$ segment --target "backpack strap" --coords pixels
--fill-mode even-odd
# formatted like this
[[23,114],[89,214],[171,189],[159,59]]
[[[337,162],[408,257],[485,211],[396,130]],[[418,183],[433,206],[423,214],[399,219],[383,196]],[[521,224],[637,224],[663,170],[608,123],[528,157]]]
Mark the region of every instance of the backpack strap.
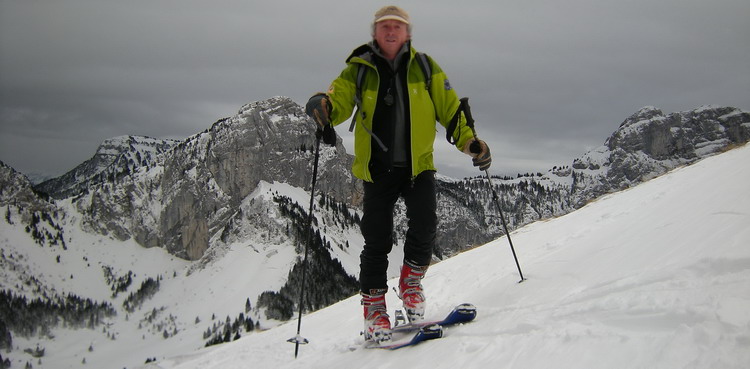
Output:
[[431,64],[426,54],[417,51],[416,55],[416,59],[425,77],[425,83],[427,91],[431,94],[432,71]]
[[458,130],[458,137],[455,139],[453,139],[453,133],[457,128],[461,113],[464,112],[465,116],[468,108],[468,98],[461,98],[459,107],[454,115],[451,120],[446,130],[446,139],[450,145],[455,145],[460,139],[462,131]]
[[[361,114],[363,120],[365,117],[365,113],[362,109],[362,88],[364,83],[364,79],[368,68],[370,68],[365,65],[359,63],[358,68],[356,81],[355,83],[356,87],[354,101],[357,107],[357,110],[353,116],[349,129],[349,133],[353,131],[356,123],[357,117]],[[381,149],[382,151],[387,152],[388,148],[373,132],[363,125],[362,126],[366,132],[374,139]]]
[[362,88],[367,70],[368,67],[362,64],[358,64],[358,69],[357,76],[355,84],[355,92],[354,101],[357,109],[353,117],[349,128],[349,132],[352,132],[356,123],[357,116],[361,113],[363,115],[362,119],[364,119],[364,111],[362,111]]
[[[425,77],[426,90],[431,94],[432,71],[430,62],[426,54],[419,52],[416,55],[417,61],[421,68]],[[460,138],[460,129],[459,132],[459,137],[454,140],[453,137],[453,132],[456,130],[461,112],[465,110],[465,104],[463,99],[457,111],[452,118],[446,130],[446,139],[451,145],[455,145]]]

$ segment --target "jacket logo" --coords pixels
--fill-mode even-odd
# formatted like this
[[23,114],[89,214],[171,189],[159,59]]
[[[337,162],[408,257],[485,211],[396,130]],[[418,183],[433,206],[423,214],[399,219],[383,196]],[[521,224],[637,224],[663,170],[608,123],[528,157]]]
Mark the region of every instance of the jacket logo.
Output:
[[448,79],[445,79],[444,82],[444,88],[447,92],[448,91],[452,90],[452,88],[450,84]]

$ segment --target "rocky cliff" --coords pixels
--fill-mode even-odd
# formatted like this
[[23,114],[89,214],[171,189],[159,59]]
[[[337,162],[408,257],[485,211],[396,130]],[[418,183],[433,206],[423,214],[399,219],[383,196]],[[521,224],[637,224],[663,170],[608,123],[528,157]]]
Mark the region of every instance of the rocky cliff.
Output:
[[[191,260],[199,259],[208,248],[211,237],[222,230],[237,212],[241,203],[258,185],[261,180],[283,182],[296,187],[308,189],[315,145],[314,125],[308,120],[301,107],[289,99],[280,97],[246,105],[234,116],[220,120],[209,129],[185,140],[157,157],[153,166],[142,166],[124,176],[113,178],[96,188],[79,195],[76,200],[77,207],[85,216],[84,222],[91,231],[112,235],[119,239],[133,238],[144,247],[163,247],[178,256]],[[358,183],[353,181],[348,169],[351,161],[340,142],[337,148],[321,146],[318,188],[338,200],[353,203],[358,203]]]
[[[625,189],[663,174],[673,169],[743,144],[750,140],[750,113],[733,107],[705,106],[692,110],[667,114],[654,107],[644,107],[621,123],[616,131],[602,145],[573,160],[570,165],[557,166],[545,173],[519,175],[515,178],[492,177],[493,186],[500,196],[499,201],[511,229],[539,220],[568,213],[605,194]],[[482,244],[502,234],[499,217],[486,178],[469,178],[458,181],[443,181],[440,186],[441,227],[439,237],[440,252],[449,255],[459,252],[473,244]]]
[[53,202],[50,202],[45,194],[39,193],[33,189],[32,185],[26,176],[0,161],[0,207],[6,208],[10,205],[21,209],[22,220],[24,224],[30,223],[33,214],[39,212],[55,212],[57,209]]
[[673,113],[666,115],[659,109],[652,107],[645,107],[626,119],[612,135],[605,141],[604,145],[573,161],[572,168],[573,183],[572,194],[575,204],[580,205],[603,194],[624,189],[662,174],[679,166],[686,165],[750,140],[750,113],[730,107],[704,106],[693,110]]

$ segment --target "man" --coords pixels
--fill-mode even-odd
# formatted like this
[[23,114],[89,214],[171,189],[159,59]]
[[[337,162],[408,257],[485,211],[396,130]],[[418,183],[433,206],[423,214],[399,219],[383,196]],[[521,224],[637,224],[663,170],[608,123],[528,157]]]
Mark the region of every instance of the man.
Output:
[[437,228],[435,169],[432,156],[437,120],[446,128],[457,148],[473,157],[474,165],[483,170],[490,166],[491,158],[487,144],[475,138],[460,108],[461,104],[444,73],[435,62],[428,58],[430,72],[426,72],[417,59],[419,55],[411,45],[411,25],[408,13],[396,6],[386,6],[377,11],[372,26],[372,41],[356,49],[347,60],[347,66],[333,82],[327,92],[314,95],[307,104],[306,112],[317,121],[322,130],[329,132],[327,142],[335,145],[335,134],[331,142],[332,127],[347,120],[356,106],[358,110],[354,117],[355,134],[355,156],[352,170],[354,175],[364,181],[363,215],[361,229],[365,242],[360,258],[360,282],[365,321],[365,340],[380,342],[391,339],[391,325],[386,307],[388,255],[393,245],[393,206],[401,196],[404,200],[408,224],[399,284],[399,295],[410,322],[424,319],[425,298],[421,282],[431,261]]

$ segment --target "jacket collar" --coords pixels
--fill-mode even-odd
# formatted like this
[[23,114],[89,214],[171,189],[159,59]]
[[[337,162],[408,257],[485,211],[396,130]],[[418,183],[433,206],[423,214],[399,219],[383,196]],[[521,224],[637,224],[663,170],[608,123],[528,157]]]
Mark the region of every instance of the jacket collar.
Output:
[[[385,59],[375,41],[373,40],[356,48],[345,61],[348,63],[354,58],[360,58],[365,61],[371,64],[373,63],[373,59],[376,55],[384,59]],[[415,52],[411,45],[411,40],[407,40],[397,56],[395,60],[399,60],[403,57],[404,53],[409,53],[409,59],[411,59],[415,53]]]

